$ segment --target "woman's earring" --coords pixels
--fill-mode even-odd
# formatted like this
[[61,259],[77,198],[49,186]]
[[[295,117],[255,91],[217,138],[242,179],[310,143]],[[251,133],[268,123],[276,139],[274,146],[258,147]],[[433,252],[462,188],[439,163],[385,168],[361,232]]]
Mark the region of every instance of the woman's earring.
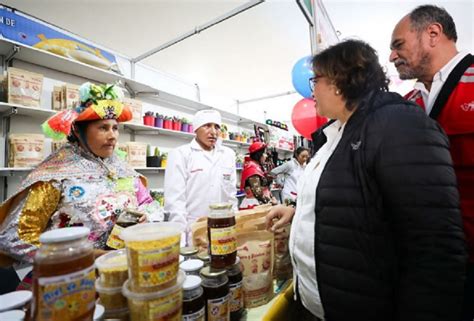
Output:
[[340,95],[340,90],[336,90],[335,94],[336,92],[336,95]]

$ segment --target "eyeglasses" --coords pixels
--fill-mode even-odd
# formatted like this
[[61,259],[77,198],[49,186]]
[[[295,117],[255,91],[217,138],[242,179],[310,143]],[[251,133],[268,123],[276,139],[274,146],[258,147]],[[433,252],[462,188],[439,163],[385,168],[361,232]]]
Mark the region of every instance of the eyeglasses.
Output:
[[316,75],[313,77],[309,78],[309,83],[311,91],[314,91],[315,86],[316,86],[318,79],[325,77],[321,75]]

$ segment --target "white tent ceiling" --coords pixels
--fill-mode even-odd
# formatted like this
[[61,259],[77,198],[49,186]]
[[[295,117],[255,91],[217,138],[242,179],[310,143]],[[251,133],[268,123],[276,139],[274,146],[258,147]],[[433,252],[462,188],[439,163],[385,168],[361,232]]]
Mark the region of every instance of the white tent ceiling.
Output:
[[[308,26],[294,0],[268,0],[245,12],[144,60],[146,64],[191,83],[198,83],[203,90],[211,90],[214,94],[235,100],[244,100],[293,90],[291,82],[291,68],[298,59],[311,53]],[[81,0],[8,0],[3,3],[54,24],[129,57],[135,57],[166,42],[243,4],[245,0]],[[388,66],[389,73],[395,74],[388,60],[388,49],[392,28],[398,20],[416,6],[425,3],[432,3],[443,6],[452,14],[457,24],[459,37],[458,48],[474,52],[474,0],[425,1],[375,0],[369,1],[343,0],[323,0],[336,29],[340,31],[342,38],[354,36],[367,41],[379,51],[381,63]],[[293,105],[302,97],[292,95],[278,101],[267,101],[266,104],[283,104],[276,119],[288,120]]]

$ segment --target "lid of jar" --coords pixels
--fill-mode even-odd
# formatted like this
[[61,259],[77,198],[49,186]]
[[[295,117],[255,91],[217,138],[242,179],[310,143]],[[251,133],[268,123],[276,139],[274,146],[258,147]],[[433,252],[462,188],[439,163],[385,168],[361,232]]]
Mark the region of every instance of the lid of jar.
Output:
[[208,262],[209,260],[210,262],[210,256],[208,252],[206,251],[201,251],[203,252],[199,252],[197,256],[200,260]]
[[196,247],[192,246],[187,246],[189,247],[181,247],[180,250],[180,254],[184,256],[188,256],[197,254],[198,253],[198,249]]
[[232,207],[232,203],[216,203],[214,204],[210,204],[209,207],[212,210],[218,210],[231,209]]
[[9,310],[11,311],[4,312],[0,312],[0,320],[11,321],[23,321],[25,317],[25,312],[21,310]]
[[24,305],[32,299],[32,292],[30,291],[23,290],[21,291],[16,291],[12,292],[2,295],[0,295],[0,312],[14,309],[20,307]]
[[183,284],[183,290],[191,290],[196,288],[200,286],[202,282],[201,278],[197,276],[193,275],[187,275],[185,280]]
[[200,270],[200,273],[201,277],[212,278],[220,277],[221,276],[226,275],[227,271],[224,269],[214,269],[209,266],[206,266]]
[[93,319],[94,321],[99,320],[101,320],[104,314],[105,310],[104,306],[100,305],[101,304],[96,304],[94,312]]
[[49,231],[46,232],[40,235],[39,241],[44,244],[63,242],[68,241],[80,239],[89,235],[90,231],[88,227],[67,227],[65,228],[61,228]]
[[117,268],[121,269],[126,270],[128,266],[127,263],[127,258],[125,249],[119,249],[121,250],[109,251],[106,254],[102,255],[95,260],[95,265],[100,272],[104,269]]
[[187,272],[200,270],[204,265],[204,262],[198,259],[190,259],[180,263],[180,267],[183,271]]

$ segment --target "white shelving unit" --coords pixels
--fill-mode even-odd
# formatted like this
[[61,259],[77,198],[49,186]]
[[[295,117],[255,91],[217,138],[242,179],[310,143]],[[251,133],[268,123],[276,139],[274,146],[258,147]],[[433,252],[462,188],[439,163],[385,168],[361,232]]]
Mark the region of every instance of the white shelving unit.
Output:
[[[7,137],[10,132],[40,132],[39,125],[55,113],[51,108],[48,95],[53,85],[68,82],[79,84],[87,80],[99,83],[118,83],[126,89],[130,95],[144,102],[143,113],[150,107],[162,108],[166,111],[184,114],[191,118],[198,110],[214,108],[220,112],[224,122],[239,128],[251,130],[254,124],[266,127],[266,125],[196,101],[174,95],[149,85],[110,71],[105,70],[6,39],[0,39],[0,56],[2,56],[2,66],[4,70],[13,63],[20,68],[44,74],[49,83],[42,97],[41,107],[28,107],[4,102],[0,102],[0,115],[2,116],[3,148],[5,155],[3,166],[7,164]],[[190,141],[194,137],[193,133],[183,132],[148,126],[136,123],[120,124],[121,139],[127,141],[143,141],[168,150]],[[0,186],[3,190],[3,199],[11,195],[19,183],[21,177],[27,175],[32,168],[16,168],[0,167],[0,176],[4,183]],[[149,187],[154,189],[162,187],[164,176],[164,168],[137,168],[136,170],[149,177],[151,182]],[[249,143],[231,140],[224,140],[223,144],[244,154],[248,151]],[[239,173],[243,170],[238,168]],[[162,142],[165,146],[161,147]]]

